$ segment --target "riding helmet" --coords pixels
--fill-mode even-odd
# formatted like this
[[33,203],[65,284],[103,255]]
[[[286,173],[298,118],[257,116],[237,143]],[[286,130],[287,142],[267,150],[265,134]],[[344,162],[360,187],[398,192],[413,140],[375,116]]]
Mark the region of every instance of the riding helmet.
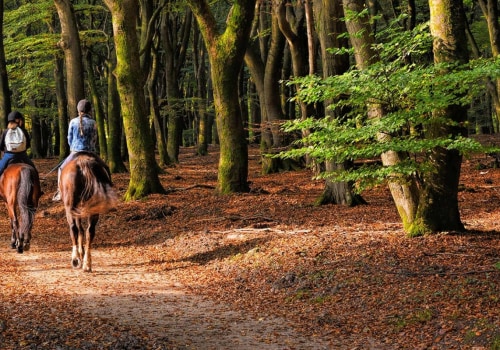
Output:
[[10,122],[15,121],[17,119],[24,120],[24,118],[20,112],[16,111],[13,111],[8,114],[7,121]]

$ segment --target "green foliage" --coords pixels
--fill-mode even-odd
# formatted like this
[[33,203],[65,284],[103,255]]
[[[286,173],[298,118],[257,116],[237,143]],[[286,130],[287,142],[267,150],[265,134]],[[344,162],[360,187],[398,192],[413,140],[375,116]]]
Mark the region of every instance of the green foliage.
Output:
[[[500,75],[500,61],[492,59],[475,60],[464,66],[448,64],[430,65],[429,54],[432,50],[432,42],[427,25],[421,25],[413,31],[401,32],[389,27],[379,34],[384,36],[385,43],[375,45],[381,60],[369,68],[361,71],[353,69],[342,75],[325,78],[310,76],[295,79],[289,83],[300,85],[296,99],[309,103],[326,102],[337,117],[315,118],[289,121],[284,126],[284,130],[289,133],[307,129],[311,133],[295,142],[294,147],[277,155],[283,158],[295,158],[307,155],[320,162],[329,160],[338,163],[376,158],[389,151],[396,151],[401,157],[402,161],[392,166],[384,166],[374,163],[332,173],[321,173],[318,177],[341,181],[354,181],[360,190],[390,180],[400,179],[404,181],[406,175],[421,178],[420,174],[434,170],[429,161],[429,151],[438,147],[459,151],[463,154],[485,150],[478,142],[450,130],[466,130],[467,124],[451,116],[434,113],[453,105],[466,106],[479,95],[484,93],[486,77],[494,79]],[[368,108],[378,108],[384,111],[384,118],[369,118]],[[430,137],[430,132],[437,127],[448,131],[439,136]]]
[[62,53],[56,45],[61,36],[53,33],[53,21],[55,9],[53,1],[38,1],[36,2],[23,4],[15,8],[6,9],[4,16],[4,42],[10,88],[13,92],[12,101],[14,106],[30,105],[34,101],[41,97],[53,95],[54,87],[54,59]]
[[[58,44],[61,38],[58,16],[53,0],[43,0],[31,2],[22,1],[16,2],[6,2],[4,17],[4,42],[10,88],[12,92],[12,105],[28,114],[35,114],[41,117],[53,118],[57,114],[54,90],[55,86],[54,76],[55,60],[63,58],[63,53]],[[111,30],[111,26],[105,24],[109,19],[109,13],[104,6],[75,2],[73,4],[80,28],[80,39],[83,48],[91,50],[94,56],[106,57],[109,53],[108,43],[110,39],[110,34],[96,28],[102,27]]]

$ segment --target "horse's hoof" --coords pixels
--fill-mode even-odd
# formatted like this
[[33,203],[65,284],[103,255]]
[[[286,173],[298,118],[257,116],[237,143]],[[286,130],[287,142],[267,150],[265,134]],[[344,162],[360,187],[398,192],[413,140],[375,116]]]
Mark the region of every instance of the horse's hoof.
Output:
[[25,245],[24,243],[24,251],[29,251],[30,247],[30,243],[26,243]]
[[13,249],[17,249],[17,244],[14,242],[11,243],[11,248]]
[[20,244],[17,248],[17,253],[21,253],[20,254],[24,252],[22,251],[24,251],[22,246]]
[[72,267],[75,268],[80,268],[81,266],[81,261],[78,259],[73,259],[72,262]]

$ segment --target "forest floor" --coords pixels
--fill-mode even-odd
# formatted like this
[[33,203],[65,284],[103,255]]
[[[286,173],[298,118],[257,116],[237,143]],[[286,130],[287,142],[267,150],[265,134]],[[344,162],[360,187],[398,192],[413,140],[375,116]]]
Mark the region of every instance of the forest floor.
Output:
[[[68,229],[62,204],[50,202],[56,187],[56,172],[49,172],[57,163],[57,159],[35,160],[42,178],[43,196],[35,219],[31,249],[22,255],[9,248],[10,238],[6,209],[0,209],[0,349],[399,349],[500,349],[500,169],[490,168],[491,158],[479,156],[464,160],[459,197],[461,214],[467,233],[450,232],[420,238],[406,238],[388,189],[381,187],[362,193],[368,204],[352,208],[330,205],[318,207],[312,205],[323,189],[323,182],[313,180],[310,170],[261,175],[258,148],[251,147],[249,169],[250,193],[219,196],[214,191],[217,179],[217,149],[211,146],[209,157],[195,156],[193,148],[182,148],[178,166],[166,168],[160,179],[168,194],[150,196],[142,201],[121,202],[116,210],[101,217],[93,247],[93,273],[85,273],[70,267],[71,250]],[[113,177],[118,193],[123,194],[127,190],[128,174],[118,174]]]

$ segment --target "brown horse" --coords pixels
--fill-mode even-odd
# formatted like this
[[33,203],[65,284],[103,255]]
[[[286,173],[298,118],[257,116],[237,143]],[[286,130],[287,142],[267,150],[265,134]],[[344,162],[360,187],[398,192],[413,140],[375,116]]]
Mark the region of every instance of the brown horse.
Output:
[[19,253],[29,250],[31,237],[31,231],[33,226],[35,213],[38,207],[39,199],[42,194],[39,176],[37,171],[32,166],[22,163],[10,164],[0,177],[0,197],[6,204],[10,221],[12,233],[11,240],[11,247]]
[[[110,173],[105,163],[97,156],[89,152],[78,152],[74,159],[68,162],[62,169],[59,186],[61,197],[65,207],[66,215],[70,230],[70,235],[72,243],[72,266],[75,268],[83,268],[83,272],[92,272],[91,261],[91,244],[94,238],[99,215],[106,213],[115,207],[117,202],[117,195],[113,188]],[[85,231],[82,224],[83,219],[87,219],[87,228]]]

